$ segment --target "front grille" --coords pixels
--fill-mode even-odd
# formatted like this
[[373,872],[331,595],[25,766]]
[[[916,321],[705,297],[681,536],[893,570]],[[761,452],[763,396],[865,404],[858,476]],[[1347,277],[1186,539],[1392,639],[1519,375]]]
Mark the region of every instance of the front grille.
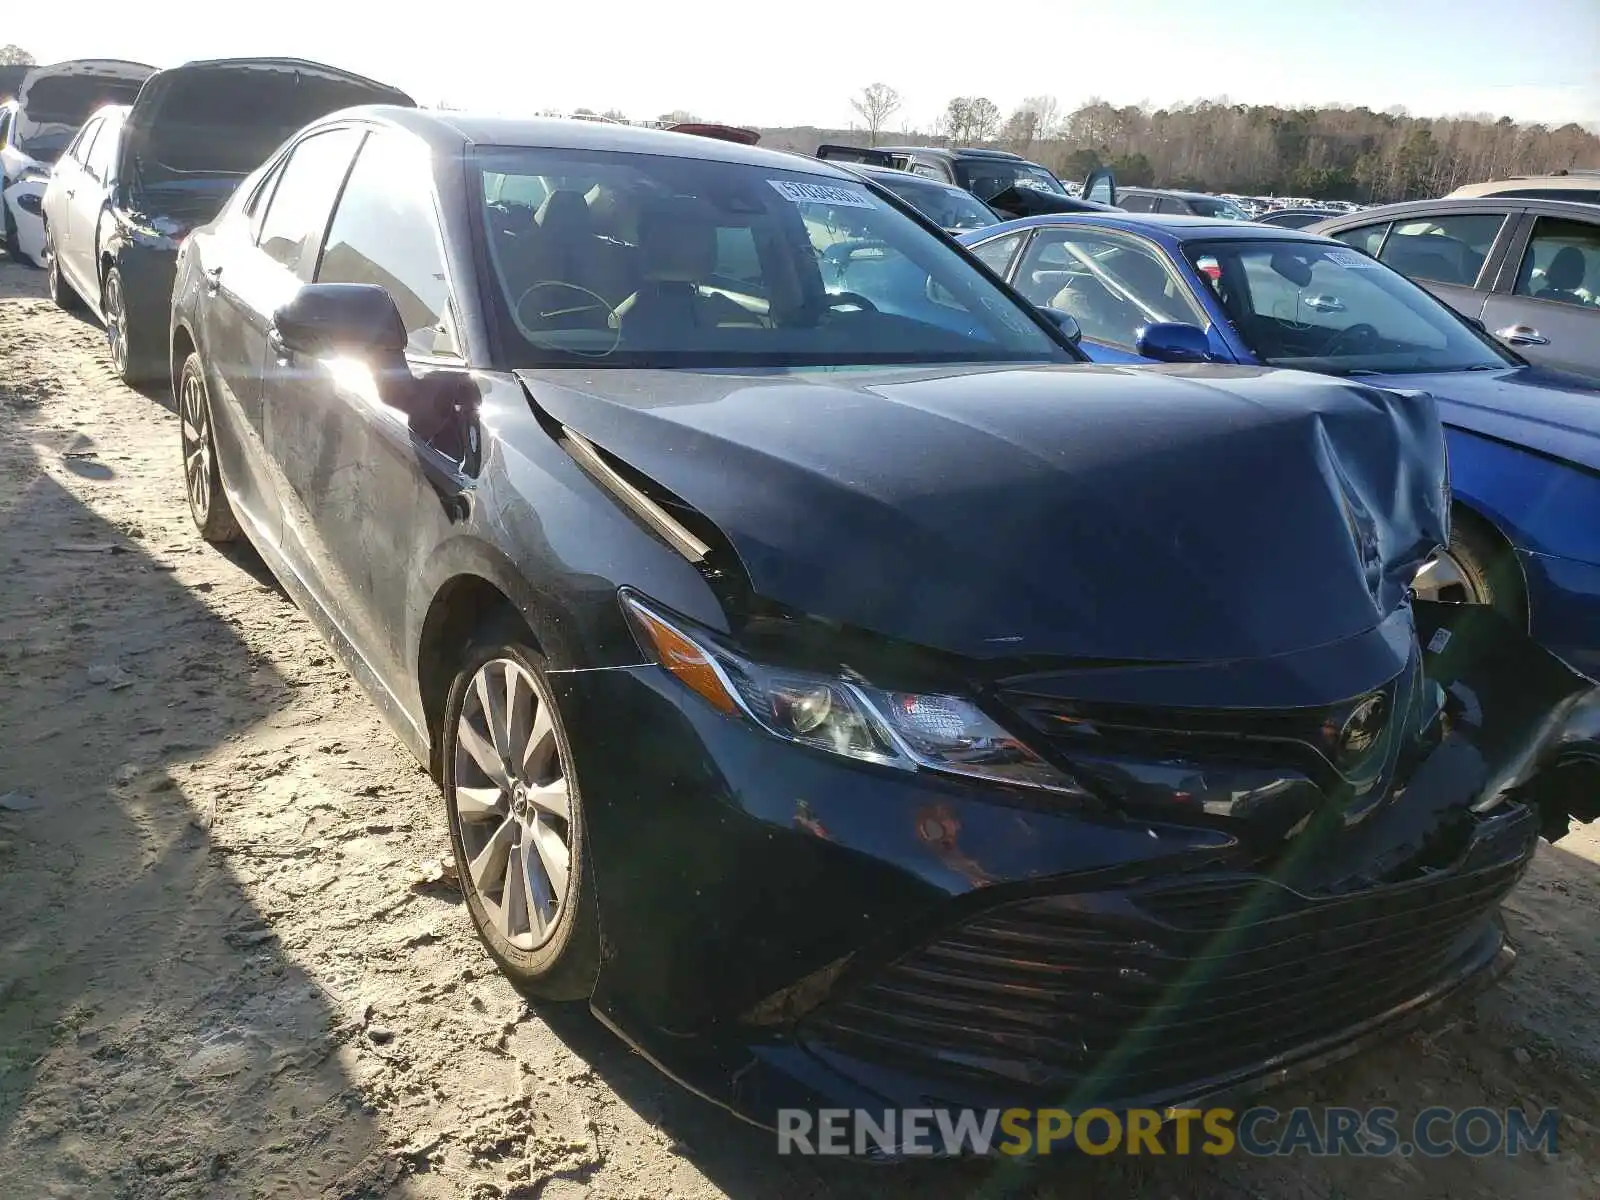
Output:
[[1347,897],[1311,898],[1256,877],[1204,877],[1133,891],[1054,895],[1010,903],[969,919],[818,1010],[801,1026],[804,1037],[822,1047],[904,1068],[921,1075],[1034,1091],[1057,1102],[1096,1103],[1155,1101],[1181,1096],[1208,1082],[1228,1080],[1297,1049],[1335,1037],[1424,993],[1482,947],[1492,912],[1517,879],[1531,852],[1532,832],[1520,831],[1488,866],[1445,872]]

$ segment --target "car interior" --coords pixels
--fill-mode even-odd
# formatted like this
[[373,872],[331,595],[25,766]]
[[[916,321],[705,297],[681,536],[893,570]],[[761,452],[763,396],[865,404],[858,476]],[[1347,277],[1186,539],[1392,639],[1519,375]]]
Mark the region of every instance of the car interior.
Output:
[[1034,304],[1064,311],[1076,319],[1085,339],[1131,349],[1142,326],[1157,322],[1205,323],[1173,274],[1149,251],[1105,237],[1077,236],[1070,239],[1042,234],[1034,242],[1018,268],[1016,286]]
[[669,181],[614,163],[564,175],[484,171],[484,199],[491,259],[518,333],[535,346],[593,357],[648,347],[682,349],[691,344],[743,352],[758,345],[870,343],[883,350],[897,343],[955,355],[970,338],[992,347],[1017,320],[976,298],[963,260],[952,252],[942,267],[921,260],[931,252],[920,229],[888,205],[849,191],[849,203],[801,202],[754,173],[687,196]]
[[1515,290],[1520,295],[1583,307],[1600,307],[1600,225],[1540,217],[1521,266]]

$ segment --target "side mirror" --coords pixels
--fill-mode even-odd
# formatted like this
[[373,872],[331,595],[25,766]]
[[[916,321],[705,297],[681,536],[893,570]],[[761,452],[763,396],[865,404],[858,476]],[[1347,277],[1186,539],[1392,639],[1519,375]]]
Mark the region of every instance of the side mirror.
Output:
[[1060,309],[1048,307],[1041,307],[1040,311],[1056,326],[1067,340],[1076,347],[1080,343],[1082,335],[1080,325],[1072,315]]
[[1135,345],[1135,352],[1142,357],[1173,363],[1201,363],[1213,361],[1208,337],[1203,330],[1191,324],[1159,322],[1147,325],[1139,330]]
[[407,345],[407,333],[398,309],[384,287],[370,284],[324,283],[302,285],[293,297],[273,313],[273,332],[284,349],[311,356],[345,353],[372,357],[402,353]]

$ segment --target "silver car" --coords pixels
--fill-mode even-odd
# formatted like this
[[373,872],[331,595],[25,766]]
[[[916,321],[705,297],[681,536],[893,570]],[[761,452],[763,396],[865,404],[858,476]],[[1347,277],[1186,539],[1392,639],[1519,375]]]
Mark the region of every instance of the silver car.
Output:
[[1343,240],[1412,278],[1468,318],[1478,321],[1497,338],[1535,364],[1600,380],[1600,204],[1499,195],[1479,198],[1445,198],[1383,206],[1324,221],[1306,231]]

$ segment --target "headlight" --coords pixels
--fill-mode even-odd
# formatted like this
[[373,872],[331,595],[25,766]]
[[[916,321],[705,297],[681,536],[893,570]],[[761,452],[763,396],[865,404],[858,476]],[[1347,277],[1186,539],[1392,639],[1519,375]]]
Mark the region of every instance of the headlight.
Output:
[[1084,796],[1083,789],[1001,727],[971,701],[960,696],[892,691],[875,688],[860,680],[760,665],[718,643],[712,636],[679,618],[669,618],[635,595],[624,590],[620,601],[644,652],[721,713],[746,718],[777,738],[862,761],[908,770],[923,769]]

